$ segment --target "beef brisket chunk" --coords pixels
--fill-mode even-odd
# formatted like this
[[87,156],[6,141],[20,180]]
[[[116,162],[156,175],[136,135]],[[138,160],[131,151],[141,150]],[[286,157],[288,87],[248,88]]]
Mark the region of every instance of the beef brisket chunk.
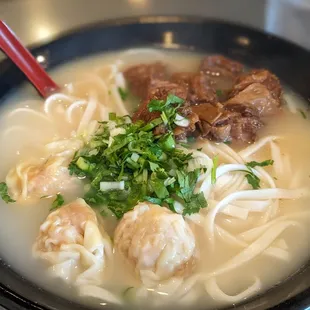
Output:
[[270,91],[273,98],[277,100],[281,98],[282,92],[282,90],[279,79],[273,74],[269,71],[265,69],[254,69],[239,77],[236,82],[230,95],[231,98],[250,85],[254,83],[259,83],[264,85]]
[[155,80],[164,80],[167,76],[167,72],[166,65],[160,62],[157,62],[149,64],[140,64],[131,66],[124,71],[124,75],[129,85],[130,90],[134,95],[144,99],[147,95],[148,88],[151,83]]
[[183,86],[167,81],[154,80],[148,88],[146,97],[139,106],[138,111],[134,113],[133,117],[133,121],[142,120],[146,123],[160,116],[160,112],[149,112],[148,105],[151,100],[166,100],[168,94],[172,94],[182,99],[186,100],[187,96],[187,90]]
[[234,140],[247,143],[251,143],[255,141],[256,137],[257,131],[263,127],[263,124],[259,118],[254,116],[247,116],[243,117],[234,117],[232,120],[231,130],[230,133],[232,140]]
[[[189,125],[185,127],[181,127],[177,126],[174,130],[174,133],[177,140],[185,140],[188,135],[196,130],[196,124],[199,120],[198,116],[194,113],[186,100],[188,91],[185,86],[173,83],[168,81],[164,81],[154,80],[149,86],[146,98],[142,103],[139,108],[137,112],[133,116],[133,121],[142,120],[147,123],[151,121],[156,118],[160,117],[160,112],[150,112],[148,109],[148,105],[151,100],[165,100],[170,93],[182,99],[186,102],[179,108],[178,113],[184,117],[189,120]],[[157,135],[162,134],[166,132],[165,126],[161,124],[154,129],[154,134]]]
[[232,60],[221,55],[211,55],[213,56],[208,56],[204,58],[200,66],[200,70],[207,73],[212,76],[216,76],[220,75],[237,77],[243,72],[244,66],[240,63]]
[[243,73],[244,66],[238,62],[232,60],[220,55],[214,55],[212,56],[208,56],[203,59],[200,68],[201,72],[208,76],[210,81],[210,85],[215,89],[217,95],[217,99],[221,102],[227,101],[228,96],[232,89],[235,83],[237,78]]
[[245,106],[251,107],[257,110],[259,116],[267,116],[275,114],[277,112],[280,105],[280,99],[275,99],[272,94],[264,84],[258,83],[253,83],[248,86],[226,102],[225,101],[225,106],[230,110],[229,106],[232,105],[236,106],[238,104]]
[[[141,98],[142,102],[138,110],[133,116],[133,121],[142,120],[147,123],[160,116],[160,112],[152,112],[148,111],[148,105],[151,100],[166,100],[168,95],[172,94],[184,100],[184,104],[178,109],[178,113],[186,118],[190,122],[185,122],[186,127],[177,126],[173,129],[176,140],[185,140],[190,135],[203,137],[217,142],[236,141],[247,143],[255,141],[258,130],[262,128],[263,124],[259,117],[275,114],[280,106],[282,91],[280,83],[277,77],[265,69],[253,70],[247,73],[243,73],[244,65],[220,55],[204,57],[200,67],[200,72],[175,72],[168,81],[166,66],[159,62],[148,64],[143,64],[130,67],[123,72],[133,94]],[[161,135],[168,131],[163,123],[154,129],[154,135]]]
[[263,69],[258,70],[253,70],[245,74],[238,78],[236,83],[234,86],[232,91],[229,96],[229,100],[225,104],[225,106],[241,104],[242,106],[246,106],[251,107],[257,110],[259,116],[267,116],[275,114],[277,112],[281,102],[282,89],[278,78],[267,70]]
[[203,105],[192,107],[194,113],[198,114],[199,120],[198,127],[202,137],[218,142],[224,142],[233,140],[247,143],[255,140],[257,131],[264,125],[259,118],[251,108],[245,107],[242,110],[240,104],[237,110],[229,110],[217,103],[217,106],[207,105]]
[[192,105],[198,105],[204,103],[216,103],[217,99],[216,92],[209,77],[205,74],[201,72],[197,73],[185,72],[181,72],[179,73],[174,73],[171,77],[171,81],[175,83],[179,84],[185,87],[188,91],[188,95],[187,100]]

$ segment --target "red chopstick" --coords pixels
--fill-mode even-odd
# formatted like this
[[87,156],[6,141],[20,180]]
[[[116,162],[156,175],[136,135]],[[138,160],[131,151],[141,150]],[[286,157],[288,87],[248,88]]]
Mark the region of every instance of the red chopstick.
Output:
[[0,20],[0,47],[3,51],[19,68],[27,77],[43,97],[48,97],[52,93],[58,90],[59,86],[53,81],[41,66],[26,48],[22,44],[16,36],[8,26],[4,22]]

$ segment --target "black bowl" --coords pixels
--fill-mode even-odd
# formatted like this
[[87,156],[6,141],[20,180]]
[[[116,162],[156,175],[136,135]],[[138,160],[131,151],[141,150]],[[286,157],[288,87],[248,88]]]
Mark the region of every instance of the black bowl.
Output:
[[[295,45],[273,36],[247,27],[224,22],[195,17],[165,17],[143,17],[108,21],[81,29],[65,34],[49,43],[32,49],[34,55],[48,55],[48,68],[52,68],[68,61],[100,52],[110,51],[143,46],[165,48],[163,38],[166,31],[172,32],[175,45],[182,49],[187,49],[207,53],[219,53],[239,61],[251,67],[264,67],[271,70],[286,84],[305,99],[310,101],[310,53]],[[60,310],[71,309],[88,309],[83,306],[59,297],[40,288],[18,274],[3,261],[0,254],[0,304],[8,309],[56,309]],[[234,309],[272,309],[303,310],[310,309],[310,262],[299,271],[286,280],[263,294],[234,307]],[[0,99],[6,97],[16,89],[26,79],[10,61],[6,60],[0,64]],[[115,308],[109,305],[109,309]]]

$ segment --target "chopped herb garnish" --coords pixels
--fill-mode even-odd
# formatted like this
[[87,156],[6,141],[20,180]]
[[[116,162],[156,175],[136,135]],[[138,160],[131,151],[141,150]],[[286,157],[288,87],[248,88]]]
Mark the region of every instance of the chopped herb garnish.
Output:
[[[105,206],[119,218],[129,211],[140,201],[148,201],[168,208],[175,212],[174,203],[177,198],[184,208],[183,214],[191,214],[208,205],[203,195],[193,193],[199,176],[203,172],[203,168],[188,172],[188,165],[193,154],[186,154],[176,147],[176,143],[174,139],[173,130],[176,126],[174,122],[177,114],[177,109],[183,104],[184,100],[173,95],[168,95],[166,100],[151,100],[148,107],[150,111],[156,111],[161,112],[161,116],[147,124],[141,121],[133,123],[127,117],[119,117],[114,114],[110,114],[108,122],[101,122],[97,131],[87,146],[76,154],[69,166],[70,173],[86,179],[90,184],[83,199],[92,206]],[[167,129],[164,134],[155,136],[152,129],[164,123]],[[102,190],[104,184],[115,184],[122,181],[122,188]],[[119,129],[121,134],[110,136],[110,127]]]
[[120,87],[118,87],[118,91],[123,101],[125,101],[128,97],[129,94],[127,90]]
[[246,173],[245,176],[248,182],[253,188],[254,189],[259,189],[260,187],[260,180],[255,174],[252,169],[252,168],[257,167],[263,167],[271,165],[273,165],[274,161],[272,160],[267,160],[260,162],[252,161],[245,164],[248,169],[249,170],[241,170]]
[[264,160],[266,161],[259,162],[253,161],[246,163],[246,166],[252,168],[259,166],[259,167],[263,167],[271,165],[273,165],[274,161],[275,160]]
[[50,210],[51,211],[53,211],[57,209],[63,205],[64,203],[64,199],[62,195],[61,194],[57,194],[55,199],[52,204],[52,206]]
[[245,176],[248,182],[253,188],[254,189],[259,189],[260,187],[260,179],[254,174],[252,170],[250,171],[246,171],[246,170],[243,172],[247,172]]
[[216,91],[216,95],[219,97],[221,97],[223,95],[223,91],[221,89],[217,89]]
[[201,191],[200,193],[192,195],[192,196],[189,202],[187,203],[186,204],[183,210],[183,215],[190,215],[199,212],[200,209],[207,207],[207,205],[206,200],[203,193]]
[[212,162],[213,160],[213,164],[211,172],[211,183],[214,184],[216,183],[216,171],[218,164],[218,155],[217,155],[213,158]]
[[7,203],[13,203],[16,201],[12,199],[8,193],[8,188],[6,183],[5,182],[1,182],[0,185],[0,194],[3,201]]
[[299,109],[300,114],[301,114],[304,119],[307,119],[307,116],[305,112],[301,109]]
[[174,122],[176,118],[178,108],[184,103],[184,100],[174,95],[170,94],[169,93],[166,100],[151,100],[148,105],[148,109],[151,113],[152,112],[156,111],[161,112],[161,119],[164,124],[171,131],[174,124]]
[[232,143],[232,141],[229,140],[222,142],[227,145],[233,144]]

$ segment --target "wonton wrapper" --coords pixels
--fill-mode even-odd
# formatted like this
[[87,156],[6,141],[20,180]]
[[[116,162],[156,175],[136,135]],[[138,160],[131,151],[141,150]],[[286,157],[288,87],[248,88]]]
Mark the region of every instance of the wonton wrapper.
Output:
[[125,214],[117,228],[114,237],[115,246],[122,255],[133,265],[140,276],[143,283],[147,285],[159,281],[175,276],[182,277],[191,272],[196,259],[195,254],[196,251],[195,238],[190,228],[181,215],[173,213],[168,209],[160,206],[148,203],[140,203],[131,211]]
[[111,244],[109,238],[102,229],[100,230],[95,212],[87,205],[83,199],[77,199],[76,201],[64,206],[49,214],[45,222],[41,225],[39,234],[33,247],[33,254],[36,258],[40,258],[45,260],[49,266],[49,271],[52,276],[59,277],[68,283],[79,286],[82,285],[99,285],[103,283],[104,277],[103,273],[106,265],[106,260],[112,253]]
[[75,152],[83,146],[82,141],[75,139],[71,139],[67,140],[58,140],[45,145],[44,149],[45,155],[41,158],[33,159],[19,163],[13,168],[9,172],[6,178],[6,182],[11,196],[15,200],[31,198],[39,198],[43,196],[51,196],[63,191],[64,190],[73,189],[78,186],[79,181],[76,177],[70,176],[69,172],[67,168],[73,157]]
[[47,160],[43,161],[27,161],[19,164],[14,168],[10,170],[6,178],[6,182],[8,186],[11,197],[16,200],[31,198],[39,198],[45,195],[55,195],[63,189],[77,185],[77,179],[70,176],[65,159],[60,157],[51,157]]

